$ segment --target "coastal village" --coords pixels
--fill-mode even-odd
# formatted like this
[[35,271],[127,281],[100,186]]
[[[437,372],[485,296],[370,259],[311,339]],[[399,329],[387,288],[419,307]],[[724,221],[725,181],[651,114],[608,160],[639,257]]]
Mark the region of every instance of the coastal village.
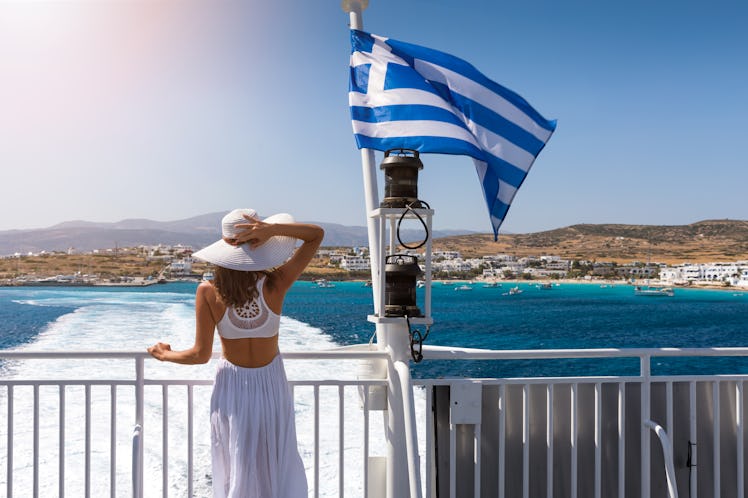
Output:
[[[748,260],[701,263],[683,263],[675,265],[648,261],[617,262],[576,259],[565,259],[556,255],[524,256],[520,257],[510,254],[484,255],[480,257],[463,257],[460,251],[448,250],[435,250],[432,254],[432,275],[434,280],[451,280],[492,282],[525,280],[530,281],[568,280],[583,282],[618,282],[632,284],[645,282],[658,285],[748,289]],[[0,257],[0,286],[32,285],[37,286],[67,285],[72,286],[143,286],[172,281],[199,280],[210,278],[210,267],[192,258],[193,248],[185,245],[158,245],[129,248],[115,248],[78,253],[72,248],[65,252],[46,252],[8,255]],[[304,277],[308,280],[320,279],[341,280],[366,280],[370,278],[370,266],[368,249],[359,247],[343,248],[320,248]],[[416,256],[423,265],[425,254],[414,251],[406,251],[402,253]]]

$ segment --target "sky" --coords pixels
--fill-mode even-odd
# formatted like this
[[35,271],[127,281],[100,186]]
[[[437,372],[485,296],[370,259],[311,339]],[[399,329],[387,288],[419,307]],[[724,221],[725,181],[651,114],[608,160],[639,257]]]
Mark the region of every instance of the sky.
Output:
[[[349,19],[337,0],[0,0],[0,230],[42,228],[72,220],[111,222],[134,218],[170,221],[247,206],[265,215],[288,211],[300,220],[362,226],[366,224],[361,158],[353,137],[348,107]],[[521,95],[546,118],[558,120],[557,128],[517,194],[500,233],[528,233],[583,223],[678,225],[709,219],[748,219],[748,28],[748,3],[743,0],[678,1],[506,0],[372,0],[362,16],[365,31],[447,52],[470,62],[488,77]],[[424,154],[418,195],[434,209],[434,228],[491,232],[488,212],[471,158]],[[380,171],[379,197],[384,189]]]

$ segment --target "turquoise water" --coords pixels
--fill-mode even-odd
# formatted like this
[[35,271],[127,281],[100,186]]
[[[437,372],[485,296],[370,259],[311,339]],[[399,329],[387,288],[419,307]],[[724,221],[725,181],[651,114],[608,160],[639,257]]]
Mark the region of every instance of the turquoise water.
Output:
[[[676,296],[669,298],[636,297],[631,286],[622,285],[604,288],[594,284],[563,284],[544,291],[530,284],[519,284],[522,294],[506,295],[510,284],[495,288],[485,288],[476,283],[471,291],[455,291],[454,287],[435,283],[433,287],[433,324],[426,343],[434,345],[500,349],[619,348],[648,347],[713,347],[746,346],[748,335],[748,291],[676,289]],[[127,306],[136,323],[139,312],[155,313],[148,303],[174,302],[191,307],[196,283],[176,283],[142,288],[50,288],[24,287],[0,289],[0,348],[32,347],[38,335],[49,330],[52,324],[83,308],[116,300],[118,307]],[[368,342],[374,333],[374,325],[365,320],[372,313],[371,290],[358,282],[337,282],[334,288],[319,288],[310,282],[297,282],[286,298],[284,314],[321,332],[339,345]],[[464,375],[481,377],[534,375],[637,374],[638,360],[621,359],[600,361],[582,360],[524,361],[423,362],[413,366],[414,376],[421,377]],[[702,359],[655,359],[653,373],[712,373],[726,370],[730,373],[748,373],[748,361],[736,358]],[[90,320],[102,320],[91,325],[106,330],[106,312],[91,315]],[[137,349],[147,344],[126,344]],[[86,349],[84,344],[75,349]]]
[[[433,285],[432,309],[434,322],[426,342],[435,345],[498,349],[624,348],[655,347],[736,347],[748,345],[748,292],[693,289],[677,289],[674,298],[634,296],[632,286],[620,285],[604,288],[594,284],[561,284],[549,290],[538,289],[534,284],[519,284],[522,294],[506,295],[512,284],[506,283],[502,287],[486,288],[476,283],[471,291],[456,291],[454,286]],[[286,313],[326,331],[337,342],[347,344],[368,341],[374,329],[371,323],[361,323],[361,317],[372,312],[370,290],[358,283],[344,282],[331,289],[317,289],[313,284],[301,282],[286,302]],[[585,375],[593,372],[602,375],[629,375],[638,373],[638,359],[603,360],[575,360],[484,362],[424,362],[414,367],[414,375],[422,377],[461,375],[481,377],[537,375]],[[732,373],[748,373],[748,361],[736,358],[722,359],[703,358],[698,360],[658,359],[653,363],[653,373],[712,373],[726,368]]]

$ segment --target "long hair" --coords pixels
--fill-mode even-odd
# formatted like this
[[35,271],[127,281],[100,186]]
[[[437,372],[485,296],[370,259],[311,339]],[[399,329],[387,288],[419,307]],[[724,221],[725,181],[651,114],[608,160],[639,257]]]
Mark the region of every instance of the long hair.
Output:
[[212,283],[219,295],[221,299],[226,306],[241,306],[250,301],[256,298],[259,294],[257,287],[257,282],[262,276],[269,275],[270,272],[265,270],[259,271],[242,271],[216,266],[214,269],[214,276]]

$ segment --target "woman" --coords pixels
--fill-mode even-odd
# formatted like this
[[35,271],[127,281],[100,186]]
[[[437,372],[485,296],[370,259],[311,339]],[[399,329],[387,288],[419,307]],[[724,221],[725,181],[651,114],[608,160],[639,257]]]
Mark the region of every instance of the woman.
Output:
[[[243,209],[230,212],[222,220],[222,239],[195,253],[192,257],[215,264],[213,281],[199,284],[196,295],[196,337],[193,347],[182,351],[173,351],[169,344],[158,343],[147,350],[158,360],[187,364],[206,363],[211,359],[214,333],[217,328],[222,343],[223,357],[219,360],[211,402],[211,431],[214,498],[299,498],[308,496],[304,467],[297,449],[293,404],[278,346],[279,321],[285,294],[313,258],[325,234],[319,226],[294,222],[290,215],[279,214],[260,221],[254,210]],[[294,251],[297,238],[304,243]]]

